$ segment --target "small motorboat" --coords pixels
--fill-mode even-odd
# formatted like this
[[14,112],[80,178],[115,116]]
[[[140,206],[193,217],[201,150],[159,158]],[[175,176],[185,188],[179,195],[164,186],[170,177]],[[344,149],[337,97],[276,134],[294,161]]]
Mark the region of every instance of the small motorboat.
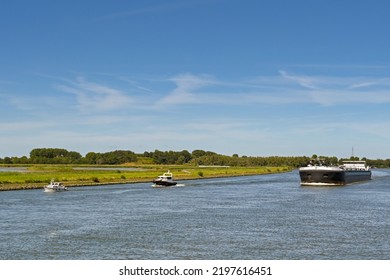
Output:
[[162,174],[164,175],[159,176],[155,179],[153,181],[154,184],[153,187],[164,187],[173,186],[177,184],[178,183],[173,180],[173,176],[172,174],[168,169],[168,172],[164,173]]
[[69,189],[61,183],[59,182],[55,182],[54,179],[52,179],[49,185],[44,186],[44,191],[47,192],[56,192],[65,191]]

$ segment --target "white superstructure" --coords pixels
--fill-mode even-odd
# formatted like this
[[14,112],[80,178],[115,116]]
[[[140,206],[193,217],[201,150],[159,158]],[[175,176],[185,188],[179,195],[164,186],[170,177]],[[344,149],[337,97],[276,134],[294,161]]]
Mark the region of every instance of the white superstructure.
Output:
[[54,192],[65,191],[68,189],[63,184],[59,182],[55,182],[54,179],[52,179],[49,185],[44,186],[44,191],[47,192]]

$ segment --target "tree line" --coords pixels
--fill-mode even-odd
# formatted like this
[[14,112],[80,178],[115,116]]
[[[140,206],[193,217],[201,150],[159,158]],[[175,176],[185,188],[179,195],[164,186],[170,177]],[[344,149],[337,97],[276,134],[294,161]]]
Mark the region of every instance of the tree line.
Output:
[[[305,166],[313,158],[319,158],[328,165],[338,165],[344,160],[360,160],[356,157],[346,159],[338,158],[334,156],[322,156],[312,155],[311,157],[305,156],[271,156],[265,157],[241,156],[234,154],[231,156],[218,154],[214,152],[201,150],[195,150],[191,152],[186,150],[180,151],[164,151],[156,150],[152,152],[137,153],[127,150],[118,150],[102,153],[90,152],[83,156],[77,152],[59,148],[36,148],[30,152],[29,157],[25,156],[21,157],[8,157],[0,158],[0,164],[97,164],[101,165],[106,164],[142,163],[153,164],[168,164],[166,165],[183,164],[193,165],[230,166],[240,167],[251,166],[283,166],[298,167]],[[381,159],[371,160],[363,157],[362,160],[366,160],[369,165],[380,168],[390,168],[390,159]]]

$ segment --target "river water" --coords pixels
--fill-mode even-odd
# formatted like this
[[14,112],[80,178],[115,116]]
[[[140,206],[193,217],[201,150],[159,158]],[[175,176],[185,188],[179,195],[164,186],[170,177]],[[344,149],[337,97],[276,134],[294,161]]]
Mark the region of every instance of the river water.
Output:
[[374,170],[372,181],[340,187],[300,187],[297,171],[282,174],[184,181],[179,186],[155,190],[150,183],[71,188],[68,192],[56,193],[46,193],[41,190],[29,190],[0,192],[0,259],[60,259],[66,260],[77,259],[182,259],[337,259],[390,259],[390,170]]

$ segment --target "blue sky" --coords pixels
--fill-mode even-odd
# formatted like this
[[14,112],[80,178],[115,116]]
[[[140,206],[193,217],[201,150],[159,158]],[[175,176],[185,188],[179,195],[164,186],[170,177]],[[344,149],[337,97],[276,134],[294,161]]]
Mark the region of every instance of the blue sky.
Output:
[[28,155],[31,149],[41,147],[58,147],[83,153],[112,151],[122,149],[138,152],[158,150],[188,150],[201,149],[229,155],[265,156],[322,155],[349,157],[353,146],[356,156],[372,158],[390,158],[390,53],[389,18],[390,2],[375,0],[366,1],[312,0],[194,0],[92,1],[88,0],[46,1],[15,1],[1,1],[0,17],[0,157]]

